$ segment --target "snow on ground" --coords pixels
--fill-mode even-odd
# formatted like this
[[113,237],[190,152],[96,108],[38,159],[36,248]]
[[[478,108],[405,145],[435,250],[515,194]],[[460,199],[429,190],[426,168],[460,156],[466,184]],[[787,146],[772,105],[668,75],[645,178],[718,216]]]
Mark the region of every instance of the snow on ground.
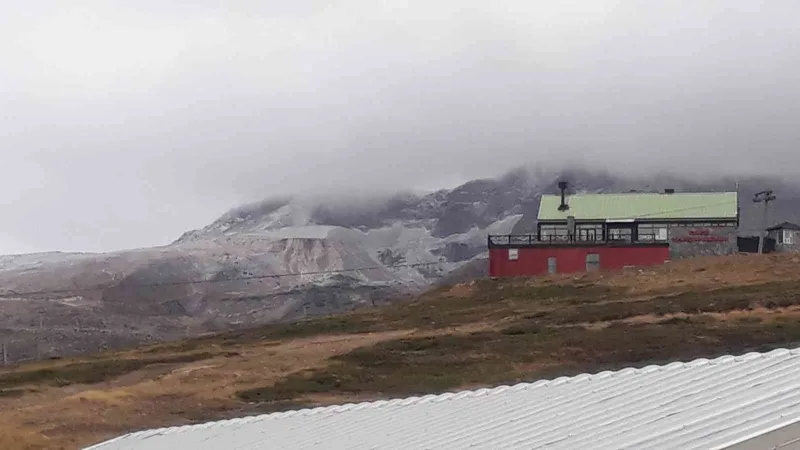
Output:
[[259,233],[247,233],[245,234],[258,236],[262,238],[275,240],[304,238],[311,239],[324,239],[328,237],[331,232],[337,229],[345,229],[340,227],[320,225],[309,225],[307,226],[283,227],[278,229],[266,231]]
[[46,264],[59,263],[69,261],[76,261],[84,259],[96,257],[96,254],[84,253],[75,253],[50,252],[46,253],[21,254],[15,255],[0,255],[0,270],[12,270],[36,268]]
[[470,230],[464,233],[451,235],[442,240],[447,243],[461,243],[466,244],[472,247],[479,247],[487,245],[488,235],[493,234],[510,234],[513,228],[516,224],[522,218],[522,214],[516,214],[497,221],[491,224],[484,229],[474,227]]
[[311,284],[329,284],[344,277],[369,285],[402,284],[412,286],[425,286],[436,274],[445,275],[468,261],[451,261],[452,245],[465,245],[470,249],[468,254],[475,254],[486,246],[487,234],[508,234],[522,216],[518,214],[505,217],[482,229],[475,227],[466,232],[441,238],[432,235],[434,223],[428,219],[398,220],[388,226],[364,230],[334,226],[309,224],[307,210],[293,206],[283,206],[261,217],[232,215],[178,243],[167,246],[102,254],[52,253],[0,256],[0,285],[5,289],[30,291],[78,286],[98,286],[116,282],[145,270],[144,276],[157,282],[181,278],[209,280],[222,276],[239,277],[268,277],[285,274],[299,274],[260,279],[258,285],[262,292],[280,291]]

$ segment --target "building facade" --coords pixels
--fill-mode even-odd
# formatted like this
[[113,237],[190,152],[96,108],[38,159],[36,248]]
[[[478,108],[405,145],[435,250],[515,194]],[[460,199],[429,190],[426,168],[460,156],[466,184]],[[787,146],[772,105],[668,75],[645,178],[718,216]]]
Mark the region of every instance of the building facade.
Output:
[[561,244],[546,244],[534,243],[522,245],[518,242],[511,244],[508,240],[504,242],[502,236],[492,236],[490,243],[489,270],[490,277],[510,277],[562,273],[572,273],[601,270],[617,270],[633,266],[644,266],[662,264],[669,260],[669,245],[665,243],[615,243],[611,242],[586,244],[581,243]]
[[780,252],[793,252],[800,251],[800,225],[788,222],[784,222],[782,223],[767,229],[767,238],[775,240],[775,251]]
[[544,195],[541,200],[536,231],[528,236],[489,236],[490,260],[490,277],[563,273],[658,264],[674,259],[706,255],[722,255],[735,253],[738,249],[736,232],[739,220],[738,195],[734,192],[710,193],[678,193],[668,190],[663,193],[586,194],[567,195],[563,186],[561,195]]

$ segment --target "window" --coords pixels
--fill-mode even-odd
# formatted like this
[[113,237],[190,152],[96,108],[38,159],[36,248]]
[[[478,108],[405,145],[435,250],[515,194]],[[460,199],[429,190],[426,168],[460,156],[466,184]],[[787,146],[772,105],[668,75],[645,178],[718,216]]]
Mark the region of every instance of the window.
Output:
[[603,224],[581,224],[576,226],[576,233],[578,241],[602,241],[603,235]]
[[638,224],[638,240],[647,242],[651,241],[662,242],[668,240],[668,234],[669,224]]
[[609,240],[620,241],[632,241],[632,228],[608,228],[608,236]]
[[549,257],[548,260],[548,273],[553,274],[557,273],[557,258],[555,257]]
[[518,260],[518,249],[508,249],[508,259],[511,260]]
[[784,241],[780,243],[787,244],[793,244],[794,231],[792,230],[782,230],[782,234],[783,240]]
[[586,272],[596,271],[600,269],[600,255],[596,253],[590,253],[586,255]]

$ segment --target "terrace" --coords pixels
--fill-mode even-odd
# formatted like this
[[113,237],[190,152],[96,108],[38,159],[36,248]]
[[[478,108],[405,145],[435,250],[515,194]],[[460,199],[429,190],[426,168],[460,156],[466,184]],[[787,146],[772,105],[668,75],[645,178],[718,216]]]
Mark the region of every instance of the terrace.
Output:
[[564,246],[623,246],[640,245],[644,246],[661,245],[668,245],[666,241],[661,239],[657,233],[651,233],[645,234],[639,233],[634,240],[632,234],[622,235],[610,235],[605,238],[592,235],[545,235],[540,237],[536,234],[488,235],[488,248],[516,248],[559,245]]

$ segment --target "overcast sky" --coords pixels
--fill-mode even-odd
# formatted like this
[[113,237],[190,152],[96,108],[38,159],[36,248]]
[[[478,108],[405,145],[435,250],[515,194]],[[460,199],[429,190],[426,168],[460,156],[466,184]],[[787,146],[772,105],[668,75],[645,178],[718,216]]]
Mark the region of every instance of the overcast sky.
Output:
[[187,229],[201,227],[240,203],[287,193],[448,186],[473,177],[495,175],[519,164],[571,159],[591,163],[622,160],[625,170],[675,169],[708,174],[750,169],[794,173],[800,168],[799,2],[795,0],[643,1],[312,0],[232,1],[0,1],[0,136],[2,143],[0,253],[52,250],[98,251],[168,243]]

